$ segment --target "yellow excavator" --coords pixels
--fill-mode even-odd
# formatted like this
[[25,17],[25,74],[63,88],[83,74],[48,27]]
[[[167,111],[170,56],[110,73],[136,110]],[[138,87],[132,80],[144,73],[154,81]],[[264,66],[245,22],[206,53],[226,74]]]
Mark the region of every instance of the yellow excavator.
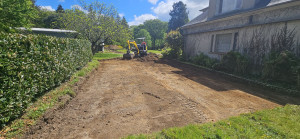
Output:
[[[139,40],[143,40],[142,43],[141,44],[137,44],[136,42],[132,40],[128,40],[127,42],[128,44],[127,53],[123,55],[123,59],[133,59],[135,57],[142,57],[147,55],[147,45],[145,41],[144,40],[146,38],[136,38]],[[132,49],[131,45],[134,45],[135,49],[132,50]],[[132,51],[135,53],[133,55],[131,52]]]

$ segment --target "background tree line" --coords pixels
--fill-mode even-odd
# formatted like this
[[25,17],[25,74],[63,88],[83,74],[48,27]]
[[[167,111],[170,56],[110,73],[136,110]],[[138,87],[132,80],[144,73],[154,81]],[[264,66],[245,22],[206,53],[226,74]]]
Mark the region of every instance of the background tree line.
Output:
[[116,9],[112,6],[95,0],[95,2],[87,3],[83,0],[79,0],[82,9],[74,8],[65,10],[60,4],[55,11],[50,11],[35,5],[35,0],[2,0],[0,3],[0,31],[9,32],[17,32],[16,27],[24,27],[28,28],[33,27],[44,28],[61,29],[74,30],[81,34],[78,37],[89,40],[92,44],[93,52],[94,53],[102,47],[102,44],[111,45],[111,44],[124,46],[125,48],[127,40],[144,37],[150,49],[161,49],[165,47],[167,33],[173,30],[176,30],[189,21],[186,5],[181,2],[174,3],[173,9],[170,13],[171,18],[169,22],[164,22],[158,19],[145,21],[144,24],[129,27],[128,23],[124,17],[120,17]]

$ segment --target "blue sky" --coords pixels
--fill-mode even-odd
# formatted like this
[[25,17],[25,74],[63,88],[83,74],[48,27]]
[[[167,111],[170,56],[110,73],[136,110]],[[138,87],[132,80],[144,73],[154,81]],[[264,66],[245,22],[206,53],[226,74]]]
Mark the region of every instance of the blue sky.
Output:
[[[118,11],[120,15],[121,16],[125,16],[125,17],[129,23],[129,25],[135,25],[142,24],[145,20],[154,19],[159,19],[163,21],[168,21],[170,18],[169,13],[172,8],[173,3],[180,1],[178,0],[99,0],[99,1],[109,5],[110,4],[114,6]],[[45,9],[50,10],[56,10],[57,6],[60,4],[62,5],[64,9],[71,9],[72,6],[80,6],[78,1],[76,0],[37,0],[36,5],[40,6]],[[194,18],[201,13],[198,11],[208,6],[208,0],[180,0],[182,1],[186,4],[189,11],[189,16],[190,20]],[[95,0],[86,0],[87,3],[94,1]]]

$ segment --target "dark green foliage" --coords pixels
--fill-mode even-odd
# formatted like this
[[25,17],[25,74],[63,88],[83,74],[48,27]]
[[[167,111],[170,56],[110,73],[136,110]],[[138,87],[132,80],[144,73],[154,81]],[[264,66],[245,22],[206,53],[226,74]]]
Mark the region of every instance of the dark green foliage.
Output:
[[26,107],[37,97],[41,95],[45,92],[59,85],[70,77],[76,70],[86,65],[87,62],[92,59],[91,45],[87,40],[66,39],[62,39],[51,37],[36,35],[29,35],[27,36],[19,34],[10,34],[0,33],[0,87],[0,128],[8,122],[20,116]]
[[237,52],[235,52],[231,51],[225,55],[224,56],[221,61],[220,64],[215,65],[215,67],[213,68],[220,70],[225,71],[230,73],[243,74],[247,73],[247,71],[249,63],[248,59],[244,56]]
[[276,81],[283,82],[291,84],[297,84],[297,79],[299,83],[299,74],[300,60],[292,53],[288,51],[284,51],[279,54],[277,53],[271,53],[264,63],[263,72],[263,78],[266,79]]
[[192,63],[203,66],[210,68],[213,68],[215,65],[216,64],[219,62],[217,59],[210,58],[209,56],[205,55],[202,53],[201,54],[192,58]]
[[177,29],[176,31],[172,31],[168,33],[165,39],[166,43],[167,48],[168,47],[172,49],[171,50],[164,53],[163,52],[164,57],[173,58],[179,58],[179,56],[180,56],[182,52],[183,42],[183,37]]
[[34,7],[34,5],[31,0],[1,0],[0,3],[0,31],[10,32],[16,27],[28,27],[31,25],[31,21],[36,15],[36,10]]
[[152,47],[153,49],[157,49],[156,42],[157,40],[165,38],[164,37],[164,35],[167,29],[167,23],[159,20],[157,19],[153,19],[155,20],[148,20],[144,22],[144,26],[146,30],[150,33],[152,40]]
[[61,4],[59,4],[56,11],[58,13],[64,13],[64,10]]
[[188,14],[186,6],[186,4],[185,4],[181,1],[178,2],[173,4],[173,10],[168,14],[172,17],[171,18],[168,24],[168,32],[172,30],[176,30],[182,26],[189,22]]

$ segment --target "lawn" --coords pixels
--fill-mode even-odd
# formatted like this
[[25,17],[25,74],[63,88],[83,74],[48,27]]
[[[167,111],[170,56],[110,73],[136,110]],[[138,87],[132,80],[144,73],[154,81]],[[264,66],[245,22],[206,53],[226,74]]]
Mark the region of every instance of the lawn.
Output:
[[107,52],[103,52],[105,53],[97,53],[95,54],[93,59],[96,60],[110,59],[115,58],[121,57],[124,55],[122,54],[113,53]]
[[150,138],[173,139],[179,139],[184,138],[188,139],[211,138],[300,138],[300,106],[296,105],[286,105],[288,106],[272,109],[274,110],[265,110],[253,113],[248,114],[244,114],[214,123],[210,123],[199,125],[190,125],[183,127],[176,127],[168,129],[163,130],[160,132],[149,135],[132,135],[127,137],[127,139],[146,139]]

